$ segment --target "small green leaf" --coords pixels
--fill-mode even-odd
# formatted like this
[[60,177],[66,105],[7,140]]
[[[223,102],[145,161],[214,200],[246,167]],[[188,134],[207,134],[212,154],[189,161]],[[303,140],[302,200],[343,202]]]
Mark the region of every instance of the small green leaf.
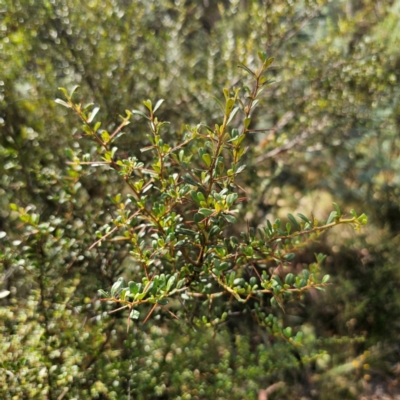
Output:
[[206,216],[206,217],[212,215],[214,212],[215,211],[210,209],[204,208],[200,208],[198,211],[201,215]]
[[108,132],[107,131],[103,131],[102,133],[101,131],[101,137],[104,143],[108,143],[110,139],[110,136]]
[[58,90],[62,91],[62,92],[65,96],[66,97],[68,98],[68,94],[66,89],[62,87],[58,87]]
[[181,289],[183,286],[186,280],[184,277],[182,280],[181,278],[180,282],[179,280],[176,286],[177,289]]
[[10,203],[9,205],[10,209],[14,211],[18,211],[18,206],[14,203]]
[[235,100],[233,98],[229,98],[229,100],[228,98],[226,102],[225,113],[227,115],[229,115],[231,112],[235,103]]
[[166,291],[169,292],[171,288],[172,288],[175,283],[176,279],[176,276],[174,275],[172,275],[168,280],[166,288]]
[[243,171],[246,167],[246,165],[242,165],[238,167],[237,168],[235,172],[237,174],[238,174]]
[[232,215],[228,214],[223,214],[223,218],[229,223],[231,224],[235,224],[237,220],[235,219],[237,218]]
[[162,104],[164,101],[164,99],[159,99],[161,100],[158,100],[154,108],[153,113],[155,113]]
[[231,268],[231,264],[228,262],[222,262],[217,269],[220,271],[224,271],[229,269]]
[[187,175],[182,176],[182,179],[186,182],[193,186],[198,186],[199,184],[194,180],[190,174],[185,174]]
[[121,291],[119,296],[120,300],[124,301],[126,297],[127,292],[127,288],[123,288],[125,289],[121,289],[123,290]]
[[286,338],[290,338],[292,335],[292,328],[290,327],[286,327],[283,331],[284,334]]
[[149,119],[148,116],[147,116],[142,112],[138,110],[132,110],[132,114],[136,114],[143,117],[147,119]]
[[233,128],[235,129],[232,129],[231,134],[231,138],[235,139],[236,138],[239,136],[239,130],[237,128]]
[[301,288],[305,287],[307,284],[307,279],[303,278],[300,280],[299,287]]
[[233,286],[244,286],[245,284],[245,280],[243,278],[239,277],[239,278],[234,279],[233,284]]
[[95,125],[93,129],[95,133],[96,131],[97,133],[97,131],[100,127],[101,126],[101,122],[99,120]]
[[322,280],[322,282],[323,284],[328,282],[330,278],[330,274],[329,276],[328,274],[324,276]]
[[87,121],[89,123],[91,123],[94,119],[96,115],[100,109],[99,107],[95,107],[90,114],[90,115]]
[[211,157],[208,153],[204,153],[202,156],[202,160],[204,161],[208,168],[209,166],[210,168],[211,162]]
[[357,219],[361,225],[366,225],[368,222],[368,218],[366,214],[364,213],[360,215]]
[[109,293],[103,290],[104,289],[99,289],[98,292],[101,296],[106,298],[110,297]]
[[138,292],[139,291],[139,287],[137,283],[132,281],[131,280],[128,284],[130,292],[132,293],[130,294],[136,295]]
[[266,61],[267,55],[265,51],[258,51],[258,53],[257,53],[260,60],[260,61],[264,63]]
[[246,71],[252,75],[255,76],[255,73],[249,69],[246,65],[242,64],[241,64],[237,66],[239,67],[238,68],[244,69]]
[[83,106],[83,111],[88,112],[89,114],[89,109],[91,109],[94,105],[94,103],[89,103]]
[[135,320],[139,319],[140,313],[140,312],[136,310],[132,310],[129,317],[131,318],[129,319]]
[[251,106],[252,111],[255,107],[256,107],[259,102],[259,99],[255,99],[257,100],[254,100]]
[[342,214],[340,207],[336,204],[338,203],[334,203],[334,202],[332,203],[335,208],[335,209],[337,213],[338,218],[339,218],[343,215]]
[[285,284],[291,285],[293,284],[295,279],[294,280],[294,275],[292,273],[288,273],[285,278]]
[[123,277],[120,277],[113,285],[111,289],[111,297],[114,297],[126,286],[125,281]]
[[197,192],[193,190],[190,193],[192,199],[198,204],[200,203],[200,200],[198,198],[198,192]]
[[264,70],[265,69],[269,67],[272,63],[274,60],[275,59],[271,57],[271,58],[266,59],[263,65]]
[[236,193],[233,193],[229,194],[226,198],[226,203],[230,208],[237,199],[238,197],[238,194]]
[[235,107],[231,112],[229,118],[227,122],[227,125],[231,124],[230,123],[236,115],[240,108],[241,107]]
[[223,91],[226,101],[227,100],[229,99],[229,90],[228,88],[224,88]]
[[206,200],[205,197],[202,192],[197,192],[197,197],[199,201],[204,201]]
[[330,214],[330,215],[326,223],[327,224],[329,224],[333,222],[337,217],[337,213],[336,211],[332,211]]
[[0,299],[7,297],[11,292],[8,290],[4,290],[0,291]]
[[71,105],[64,101],[60,99],[56,98],[54,101],[59,104],[64,106],[68,108],[71,108]]
[[221,230],[218,225],[214,225],[210,230],[209,235],[210,237],[214,236],[220,232]]
[[[81,87],[79,85],[75,85],[72,89],[69,95],[70,98],[72,98],[72,97],[76,90],[77,90]],[[60,90],[62,90],[61,87]]]
[[252,278],[251,276],[249,283],[252,287],[256,284],[257,284],[258,281],[256,277],[254,275]]
[[311,223],[311,222],[307,217],[300,213],[297,213],[297,217],[298,216],[306,223]]
[[288,213],[287,216],[290,221],[294,226],[297,230],[300,230],[300,226],[296,219],[295,218],[292,214]]
[[194,236],[198,233],[197,232],[189,229],[183,228],[176,228],[176,233],[185,235]]
[[149,100],[143,101],[143,103],[147,109],[151,112],[152,112],[152,104],[151,100],[147,99]]

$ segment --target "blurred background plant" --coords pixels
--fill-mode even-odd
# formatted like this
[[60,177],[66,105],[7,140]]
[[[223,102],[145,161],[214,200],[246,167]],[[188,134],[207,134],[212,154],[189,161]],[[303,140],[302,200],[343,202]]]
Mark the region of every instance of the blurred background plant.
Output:
[[[398,16],[399,0],[303,1],[264,0],[230,1],[103,1],[5,1],[0,7],[0,205],[1,312],[0,398],[96,398],[101,399],[146,398],[301,398],[358,398],[380,392],[396,394],[398,381],[399,253],[400,208],[399,203],[399,93]],[[110,288],[117,278],[134,268],[126,247],[115,241],[88,250],[114,207],[110,197],[123,189],[118,177],[108,171],[83,169],[65,163],[71,151],[96,154],[90,142],[79,141],[76,119],[54,103],[59,88],[80,84],[80,98],[99,105],[104,129],[113,132],[124,109],[138,108],[145,98],[166,98],[158,117],[174,122],[167,139],[182,131],[181,124],[218,123],[220,116],[214,97],[221,98],[220,87],[243,86],[243,71],[237,68],[239,61],[253,68],[258,48],[276,59],[269,73],[276,81],[263,92],[263,105],[252,114],[252,128],[260,130],[247,138],[246,171],[240,177],[248,195],[241,211],[251,228],[298,211],[322,220],[330,213],[332,199],[348,212],[352,208],[366,212],[371,221],[361,234],[339,228],[297,255],[292,264],[295,269],[314,261],[314,253],[328,254],[323,267],[334,284],[325,292],[312,292],[280,316],[285,325],[304,333],[303,347],[296,352],[283,341],[266,339],[265,332],[242,318],[216,332],[205,327],[195,330],[160,316],[143,324],[135,323],[127,334],[124,313],[107,315],[107,308],[98,299],[97,288]],[[137,120],[125,128],[118,146],[140,158],[147,128]],[[25,221],[18,218],[26,212]]]

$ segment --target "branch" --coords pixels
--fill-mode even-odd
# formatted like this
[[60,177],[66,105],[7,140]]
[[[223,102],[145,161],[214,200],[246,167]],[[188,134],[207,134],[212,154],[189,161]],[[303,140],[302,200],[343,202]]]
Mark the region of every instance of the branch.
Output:
[[305,131],[295,138],[284,145],[276,148],[270,151],[255,158],[254,163],[255,164],[261,163],[261,162],[266,160],[266,159],[274,157],[280,153],[284,152],[289,150],[299,143],[303,142],[305,140],[310,136],[310,132]]

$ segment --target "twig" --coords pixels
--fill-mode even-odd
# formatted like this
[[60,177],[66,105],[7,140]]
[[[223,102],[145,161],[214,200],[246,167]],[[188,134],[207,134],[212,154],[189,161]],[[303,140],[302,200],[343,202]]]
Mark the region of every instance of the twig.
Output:
[[255,158],[254,163],[255,164],[257,164],[269,158],[275,157],[278,154],[289,150],[299,143],[304,141],[305,140],[310,136],[309,132],[305,131],[295,138],[284,145],[276,148],[270,151]]

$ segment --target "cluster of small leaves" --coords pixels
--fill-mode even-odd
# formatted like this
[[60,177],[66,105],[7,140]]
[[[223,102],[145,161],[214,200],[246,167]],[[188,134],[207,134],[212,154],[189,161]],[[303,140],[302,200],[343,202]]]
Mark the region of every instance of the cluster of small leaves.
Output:
[[[75,111],[82,121],[84,134],[98,144],[100,160],[92,160],[92,155],[74,156],[71,163],[75,165],[105,166],[116,171],[126,183],[129,190],[129,194],[117,194],[112,198],[116,211],[112,223],[105,225],[98,233],[99,238],[93,245],[101,245],[104,240],[122,240],[129,244],[130,254],[142,271],[142,281],[126,281],[121,277],[109,290],[99,290],[104,301],[118,303],[121,309],[127,308],[131,319],[139,318],[141,304],[152,304],[145,321],[157,307],[163,308],[171,298],[178,298],[183,305],[198,297],[211,303],[214,298],[224,296],[246,304],[250,299],[260,302],[266,297],[279,306],[313,287],[323,289],[330,277],[318,277],[318,268],[305,269],[298,275],[294,275],[290,268],[296,252],[329,228],[341,224],[351,225],[357,229],[368,221],[366,217],[352,212],[352,217],[343,217],[340,208],[336,205],[328,220],[323,222],[298,214],[299,219],[288,213],[286,224],[279,219],[258,229],[249,228],[238,237],[226,235],[229,227],[236,224],[241,203],[245,198],[245,191],[238,182],[238,176],[246,167],[242,161],[246,150],[244,139],[252,132],[251,125],[252,112],[259,103],[261,93],[269,82],[264,75],[273,60],[260,51],[261,66],[254,72],[244,65],[240,65],[254,80],[253,88],[244,87],[244,95],[240,96],[240,89],[224,89],[224,102],[216,99],[222,114],[221,123],[211,126],[201,123],[196,126],[186,126],[183,136],[175,143],[164,143],[163,133],[169,123],[157,119],[156,112],[164,101],[160,100],[154,105],[150,100],[144,101],[145,112],[137,110],[128,111],[117,129],[111,134],[101,128],[101,123],[93,121],[99,109],[91,104],[85,107],[71,100],[75,89],[70,93],[62,89],[67,101],[56,99],[57,102]],[[151,162],[145,163],[133,156],[122,157],[115,143],[134,114],[141,117],[149,127],[149,145],[140,150],[152,154]],[[212,324],[224,319],[225,314],[211,322],[205,317],[195,320],[199,323]],[[270,326],[274,318],[265,317],[262,322]],[[316,266],[321,263],[323,257],[318,256]],[[248,270],[254,271],[251,277],[246,274]],[[283,332],[288,338],[292,332]]]

